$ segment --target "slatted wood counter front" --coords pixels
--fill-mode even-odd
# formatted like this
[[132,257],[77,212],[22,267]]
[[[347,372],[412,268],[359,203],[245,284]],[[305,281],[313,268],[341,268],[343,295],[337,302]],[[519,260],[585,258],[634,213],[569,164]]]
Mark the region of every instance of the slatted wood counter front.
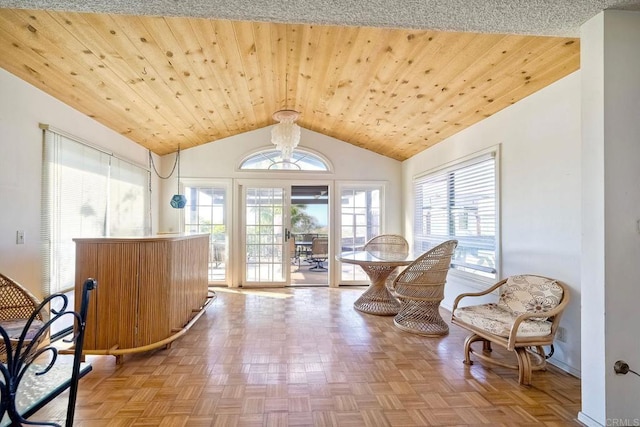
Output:
[[169,345],[171,341],[182,335],[205,309],[208,302],[208,266],[209,234],[203,235],[164,235],[136,238],[76,238],[76,296],[80,292],[83,281],[88,277],[97,278],[98,286],[91,299],[87,322],[84,346],[85,354],[112,354],[121,362],[124,354],[145,351]]

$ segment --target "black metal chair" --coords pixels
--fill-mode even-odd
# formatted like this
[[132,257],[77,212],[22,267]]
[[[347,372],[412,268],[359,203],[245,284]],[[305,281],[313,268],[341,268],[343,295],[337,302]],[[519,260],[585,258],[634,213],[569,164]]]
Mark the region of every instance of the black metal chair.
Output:
[[[82,353],[89,300],[89,293],[97,287],[96,280],[90,278],[84,282],[80,305],[80,312],[76,312],[70,308],[67,296],[59,293],[49,296],[40,303],[27,319],[21,332],[9,332],[0,324],[0,337],[6,350],[6,358],[0,365],[0,423],[9,421],[11,426],[24,424],[60,426],[56,423],[30,421],[26,420],[68,388],[69,394],[65,426],[69,427],[73,426],[79,379],[91,370],[90,364],[82,364]],[[68,320],[70,316],[75,322],[72,339],[66,340],[63,336],[49,338],[51,325],[63,318]],[[73,346],[71,364],[64,363],[59,355],[63,353],[54,345],[60,338],[64,342]],[[29,391],[26,398],[19,387],[21,383],[37,388]],[[51,310],[48,316],[46,307],[51,304],[62,308]],[[41,319],[45,319],[40,327],[36,328],[31,327]]]

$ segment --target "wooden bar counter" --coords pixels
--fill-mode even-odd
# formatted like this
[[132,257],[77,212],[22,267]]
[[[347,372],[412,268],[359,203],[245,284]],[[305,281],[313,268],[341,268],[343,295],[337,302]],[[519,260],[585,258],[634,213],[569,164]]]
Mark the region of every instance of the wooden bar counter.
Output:
[[212,299],[208,291],[208,262],[209,234],[189,235],[174,234],[132,238],[79,238],[73,239],[76,244],[76,295],[80,295],[82,284],[87,277],[96,278],[98,285],[92,296],[87,320],[84,346],[85,354],[115,355],[119,364],[123,355],[169,346],[171,342],[186,332],[202,313]]

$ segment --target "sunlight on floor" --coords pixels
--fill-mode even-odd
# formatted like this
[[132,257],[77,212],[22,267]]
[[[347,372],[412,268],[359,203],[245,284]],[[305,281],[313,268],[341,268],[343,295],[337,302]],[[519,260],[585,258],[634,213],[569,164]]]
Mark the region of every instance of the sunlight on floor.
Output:
[[261,296],[273,298],[282,299],[292,298],[294,296],[290,294],[272,292],[255,289],[242,289],[220,288],[215,288],[214,291],[219,292],[253,295]]

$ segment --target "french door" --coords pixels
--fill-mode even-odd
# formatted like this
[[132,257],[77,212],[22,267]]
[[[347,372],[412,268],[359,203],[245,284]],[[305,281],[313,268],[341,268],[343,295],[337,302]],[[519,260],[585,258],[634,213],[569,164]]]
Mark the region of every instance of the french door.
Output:
[[243,245],[242,250],[244,262],[243,285],[251,287],[275,287],[288,285],[290,281],[290,237],[290,203],[291,185],[284,183],[275,185],[273,182],[265,183],[256,182],[242,185],[242,223]]
[[[340,235],[340,251],[354,251],[361,250],[369,239],[383,232],[382,228],[384,207],[383,203],[384,197],[384,183],[341,183],[339,187],[340,195],[340,221],[339,225]],[[360,266],[343,263],[340,270],[340,283],[347,284],[361,284],[368,282],[368,277]]]

